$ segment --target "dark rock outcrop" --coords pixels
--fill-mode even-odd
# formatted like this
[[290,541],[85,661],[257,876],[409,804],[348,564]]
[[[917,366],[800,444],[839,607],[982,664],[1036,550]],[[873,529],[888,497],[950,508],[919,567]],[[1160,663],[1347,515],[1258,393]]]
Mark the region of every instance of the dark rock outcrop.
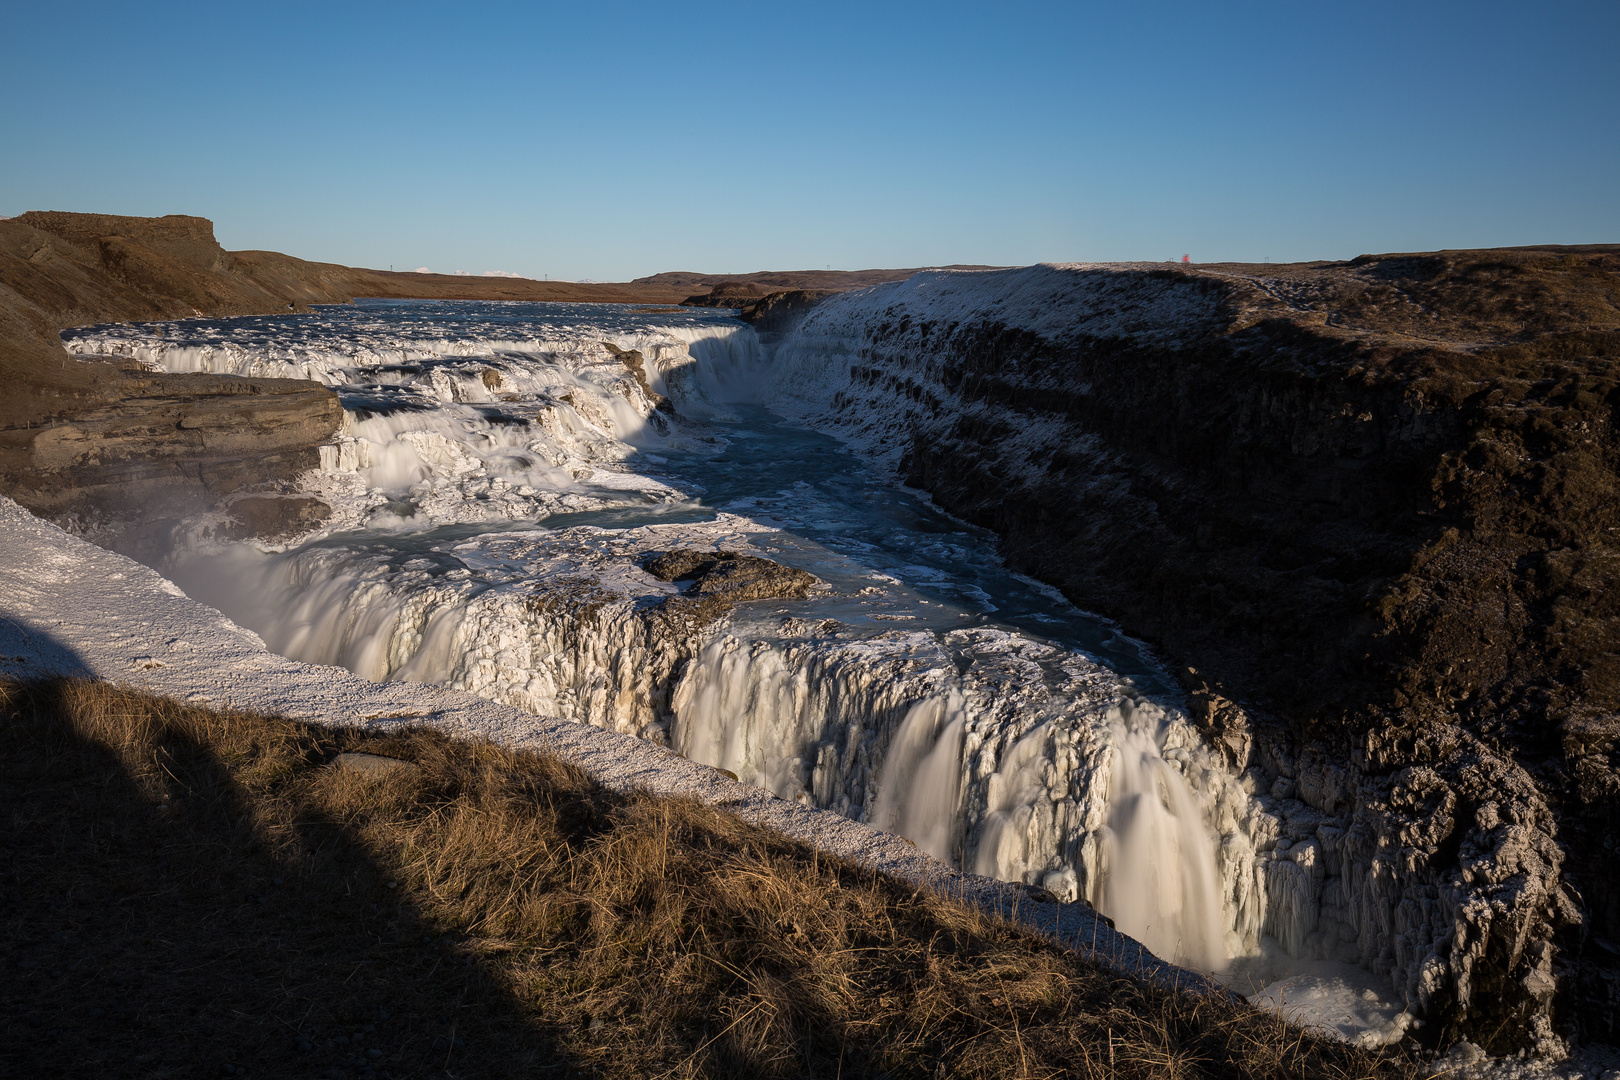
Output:
[[1025,288],[1009,271],[979,307],[939,299],[951,277],[825,304],[803,330],[847,341],[850,371],[831,416],[878,447],[905,447],[900,473],[952,511],[1001,533],[1011,563],[1057,585],[1079,605],[1108,614],[1182,664],[1193,716],[1233,765],[1258,767],[1276,799],[1349,822],[1319,843],[1317,926],[1338,936],[1312,947],[1387,974],[1428,1012],[1432,1039],[1466,1034],[1496,1053],[1546,1041],[1555,1017],[1562,1031],[1612,1040],[1620,976],[1620,848],[1614,826],[1620,803],[1620,434],[1620,248],[1583,248],[1388,256],[1298,267],[1045,269],[1063,281]]
[[754,327],[763,339],[768,340],[791,331],[818,305],[838,293],[828,290],[794,290],[772,293],[742,309],[740,318]]
[[668,414],[674,414],[673,403],[653,390],[648,380],[645,365],[645,358],[639,350],[624,349],[612,342],[604,341],[603,346],[621,361],[636,381],[638,386],[657,411]]
[[804,289],[769,291],[760,286],[734,282],[720,282],[708,293],[691,296],[682,305],[731,308],[739,309],[739,318],[753,326],[766,340],[790,331],[817,305],[842,291],[837,289]]
[[744,307],[756,300],[769,295],[773,290],[768,287],[750,282],[744,282],[727,280],[715,283],[707,292],[690,296],[681,302],[685,306],[728,307]]
[[336,394],[306,381],[207,375],[124,375],[115,384],[122,394],[49,421],[0,431],[0,459],[14,464],[6,476],[7,494],[40,515],[72,524],[87,536],[137,557],[154,557],[167,545],[167,531],[183,519],[207,511],[235,492],[260,491],[260,497],[232,504],[230,534],[237,537],[286,535],[291,515],[308,526],[325,518],[326,506],[309,497],[293,502],[277,495],[301,473],[319,466],[318,446],[335,432],[342,415]]
[[657,608],[665,615],[694,629],[708,625],[727,613],[736,603],[765,599],[803,599],[817,580],[812,574],[759,557],[727,551],[703,552],[687,548],[654,554],[643,563],[643,568],[654,577],[667,582],[690,581],[681,595],[667,598]]

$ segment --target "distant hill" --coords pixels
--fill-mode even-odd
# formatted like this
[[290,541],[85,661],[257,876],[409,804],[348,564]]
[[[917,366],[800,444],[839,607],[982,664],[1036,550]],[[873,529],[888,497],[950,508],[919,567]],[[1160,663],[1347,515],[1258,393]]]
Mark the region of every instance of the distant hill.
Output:
[[[1001,269],[993,266],[954,264],[949,266],[903,269],[762,271],[745,274],[706,274],[688,271],[666,272],[635,279],[630,284],[640,286],[656,286],[682,290],[687,296],[702,287],[711,288],[719,284],[764,287],[758,295],[781,290],[824,290],[845,291],[905,279],[924,269],[981,270]],[[731,295],[739,295],[737,291],[727,290]]]

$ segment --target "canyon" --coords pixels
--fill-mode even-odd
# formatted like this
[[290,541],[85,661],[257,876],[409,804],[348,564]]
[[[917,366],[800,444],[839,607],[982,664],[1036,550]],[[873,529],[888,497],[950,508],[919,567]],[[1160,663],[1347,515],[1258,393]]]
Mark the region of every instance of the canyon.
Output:
[[[649,739],[791,799],[862,816],[947,862],[1115,912],[1165,885],[1112,872],[1105,839],[1129,833],[1108,795],[1125,796],[1133,759],[1169,809],[1157,849],[1196,848],[1177,825],[1200,817],[1216,844],[1185,887],[1221,897],[1218,922],[1194,941],[1142,941],[1200,968],[1271,939],[1296,959],[1351,964],[1388,981],[1436,1046],[1466,1037],[1496,1053],[1610,1039],[1620,995],[1616,620],[1616,349],[1620,342],[1620,248],[1586,247],[1391,255],[1295,266],[1077,265],[899,272],[881,280],[675,275],[615,287],[384,274],[219,249],[205,221],[27,214],[0,225],[0,360],[11,386],[0,453],[0,493],[88,538],[156,564],[200,535],[227,547],[173,574],[203,600],[213,580],[253,580],[306,598],[303,615],[242,615],[277,651],[384,679],[416,679]],[[837,438],[872,469],[992,536],[1007,564],[1151,647],[1105,653],[1105,623],[1073,615],[1075,642],[1053,652],[1004,598],[1023,586],[996,577],[996,618],[962,598],[934,628],[898,582],[863,579],[828,536],[815,551],[750,518],[613,523],[611,514],[678,512],[704,478],[647,457],[713,459],[682,430],[738,440],[768,422],[740,402]],[[421,309],[422,330],[394,338],[392,309],[309,310],[359,297],[687,306],[690,315],[569,316],[566,325],[485,330],[461,352],[435,323],[465,309]],[[308,538],[377,526],[391,514],[433,529],[554,519],[550,534],[458,547],[341,551]],[[806,620],[795,605],[859,593],[871,607]],[[70,325],[202,317],[193,330],[103,327],[56,336]],[[251,318],[289,310],[328,337],[287,347],[284,322]],[[892,631],[853,630],[873,612],[911,619]]]
[[1036,267],[979,279],[930,274],[826,302],[776,354],[786,414],[844,433],[954,513],[997,531],[1010,561],[1159,646],[1189,692],[1189,713],[1234,769],[1250,769],[1291,820],[1313,821],[1268,874],[1268,890],[1312,890],[1306,948],[1355,956],[1423,1002],[1427,1015],[1499,1051],[1548,1039],[1554,1014],[1590,1038],[1611,1038],[1615,1005],[1615,616],[1615,379],[1620,251],[1590,248],[1364,257],[1346,264],[1280,268]]

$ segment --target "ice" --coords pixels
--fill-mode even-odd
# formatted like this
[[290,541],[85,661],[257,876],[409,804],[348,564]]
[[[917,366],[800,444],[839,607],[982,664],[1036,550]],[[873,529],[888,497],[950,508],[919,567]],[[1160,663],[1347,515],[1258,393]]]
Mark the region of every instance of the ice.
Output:
[[[277,545],[216,544],[201,527],[165,567],[188,591],[257,631],[276,653],[390,684],[433,683],[527,711],[652,740],[792,802],[883,827],[950,865],[1093,904],[1161,956],[1209,972],[1262,952],[1268,930],[1298,953],[1319,935],[1307,840],[1285,852],[1279,809],[1208,753],[1146,652],[1046,587],[1005,571],[992,540],[897,489],[845,474],[828,438],[790,431],[753,403],[765,397],[890,459],[900,452],[911,399],[830,419],[826,409],[858,360],[860,334],[901,301],[951,319],[996,306],[1040,326],[1054,300],[1072,304],[1084,272],[1034,267],[990,286],[983,275],[943,273],[832,300],[768,356],[748,327],[715,313],[653,314],[602,306],[372,303],[305,316],[95,328],[67,335],[75,353],[119,355],[173,370],[316,378],[337,389],[346,406],[344,427],[305,486],[336,508],[324,532]],[[828,586],[805,601],[758,602],[695,634],[676,634],[646,613],[676,589],[639,569],[645,554],[674,547],[751,552],[809,570]],[[1087,318],[1122,334],[1149,333],[1098,295]],[[1154,301],[1198,319],[1197,301],[1170,290]],[[145,650],[137,660],[165,664],[173,654]]]
[[80,356],[119,356],[167,371],[314,379],[337,390],[347,410],[338,438],[322,451],[322,472],[306,478],[305,487],[335,507],[330,528],[397,527],[386,519],[408,519],[415,528],[473,521],[519,520],[563,512],[681,500],[693,494],[645,472],[634,460],[685,442],[658,404],[666,399],[687,418],[712,419],[731,415],[711,392],[724,394],[759,367],[758,342],[750,327],[710,312],[645,315],[632,308],[538,304],[414,305],[374,302],[324,308],[314,315],[89,327],[63,335],[67,349]]
[[1328,962],[1306,965],[1311,970],[1276,980],[1248,996],[1251,1003],[1279,1011],[1292,1021],[1367,1048],[1374,1048],[1400,1041],[1418,1021],[1399,1001],[1394,1001],[1387,982],[1351,965]]

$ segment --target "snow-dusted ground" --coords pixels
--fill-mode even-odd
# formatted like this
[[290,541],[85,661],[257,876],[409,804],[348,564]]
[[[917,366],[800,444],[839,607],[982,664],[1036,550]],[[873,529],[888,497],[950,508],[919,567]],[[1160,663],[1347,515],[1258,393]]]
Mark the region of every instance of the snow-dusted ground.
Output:
[[296,662],[270,652],[257,636],[185,594],[158,573],[134,561],[83,542],[0,496],[0,672],[9,677],[88,676],[192,703],[273,714],[319,723],[380,729],[399,724],[426,724],[452,735],[550,752],[578,764],[612,789],[690,797],[869,867],[1013,916],[1090,955],[1168,985],[1201,986],[1201,977],[1158,960],[1138,943],[1113,930],[1082,905],[1038,902],[1017,886],[954,871],[904,840],[839,815],[783,799],[637,738],[570,721],[543,717],[460,691],[420,684],[366,680],[342,668]]

